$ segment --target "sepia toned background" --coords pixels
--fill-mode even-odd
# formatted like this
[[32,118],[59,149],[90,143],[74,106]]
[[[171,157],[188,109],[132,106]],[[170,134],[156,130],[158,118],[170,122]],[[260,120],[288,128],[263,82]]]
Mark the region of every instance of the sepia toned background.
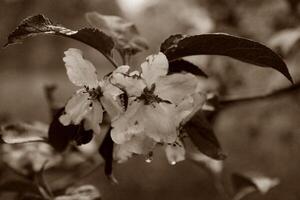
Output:
[[[271,39],[282,30],[291,30],[300,26],[300,11],[295,2],[290,0],[186,0],[88,0],[0,0],[0,44],[5,45],[8,35],[24,17],[42,13],[54,21],[73,29],[89,26],[84,17],[85,12],[94,11],[109,15],[120,15],[134,22],[143,36],[148,40],[151,49],[137,55],[132,64],[137,68],[147,55],[157,52],[161,42],[169,36],[176,33],[193,34],[224,32],[256,40],[271,47],[283,56],[295,81],[300,79],[300,47],[297,43],[290,52],[284,53],[272,44]],[[282,183],[265,196],[255,195],[250,196],[246,199],[300,200],[299,186],[300,182],[300,92],[283,95],[281,97],[235,105],[222,111],[216,119],[214,128],[224,150],[229,155],[224,165],[227,171],[247,172],[252,171],[280,179]],[[57,84],[56,98],[62,103],[66,101],[76,89],[68,80],[62,59],[64,50],[74,47],[82,49],[85,57],[92,61],[96,67],[100,78],[111,71],[112,67],[101,54],[87,46],[72,40],[42,36],[28,40],[21,45],[11,46],[0,50],[0,121],[40,121],[48,123],[50,119],[47,104],[43,90],[44,85],[53,83]],[[215,189],[211,177],[201,168],[189,161],[185,161],[173,166],[169,165],[161,152],[157,151],[151,164],[145,163],[143,158],[138,157],[130,160],[125,164],[115,164],[115,174],[119,181],[120,185],[110,185],[100,168],[94,175],[78,181],[84,183],[93,183],[100,189],[104,200],[121,199],[224,199]],[[260,94],[284,87],[288,87],[290,83],[279,73],[270,69],[254,67],[228,58],[213,56],[199,56],[190,58],[212,77],[213,84],[221,95],[235,95],[246,96]],[[290,37],[282,38],[288,42]]]

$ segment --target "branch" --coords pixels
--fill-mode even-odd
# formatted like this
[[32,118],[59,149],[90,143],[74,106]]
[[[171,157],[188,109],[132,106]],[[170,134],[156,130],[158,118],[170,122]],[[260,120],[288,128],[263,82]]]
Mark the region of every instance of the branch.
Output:
[[221,110],[225,108],[226,107],[234,105],[241,103],[253,102],[267,99],[272,98],[277,98],[285,95],[289,93],[295,92],[298,90],[300,90],[300,82],[298,82],[289,87],[273,91],[269,92],[265,94],[253,96],[243,97],[234,97],[226,96],[220,99],[220,108]]

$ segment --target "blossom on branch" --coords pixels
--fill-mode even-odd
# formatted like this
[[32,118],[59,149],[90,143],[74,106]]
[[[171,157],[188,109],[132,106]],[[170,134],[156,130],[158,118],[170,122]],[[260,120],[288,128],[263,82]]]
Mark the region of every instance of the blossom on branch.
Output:
[[[129,98],[127,110],[120,115],[120,117],[112,121],[112,130],[111,134],[113,141],[117,144],[115,150],[115,157],[120,161],[124,161],[133,154],[147,154],[152,151],[156,144],[168,144],[174,147],[181,142],[179,137],[180,133],[181,122],[185,119],[197,108],[202,106],[205,101],[205,94],[198,90],[199,79],[195,76],[189,73],[180,73],[168,75],[168,61],[166,57],[162,52],[158,54],[147,57],[146,62],[142,63],[141,68],[141,73],[136,71],[129,72],[129,66],[121,66],[122,72],[114,72],[110,81],[115,85],[127,92]],[[170,163],[176,162],[182,160],[182,158],[174,158],[174,156],[170,156]],[[167,146],[167,155],[171,155],[173,150],[177,151],[177,148],[171,148]],[[179,151],[184,152],[184,150]]]
[[71,82],[75,85],[81,87],[66,104],[64,114],[60,116],[59,120],[62,124],[66,126],[71,124],[78,125],[83,121],[85,130],[93,130],[94,133],[100,133],[100,124],[103,118],[103,112],[106,111],[112,119],[115,117],[121,112],[122,108],[117,100],[118,96],[123,93],[119,88],[112,85],[106,80],[102,80],[98,81],[97,76],[96,70],[94,66],[91,62],[87,60],[82,57],[82,52],[78,49],[71,48],[65,52],[65,56],[63,59],[65,63],[67,74]]

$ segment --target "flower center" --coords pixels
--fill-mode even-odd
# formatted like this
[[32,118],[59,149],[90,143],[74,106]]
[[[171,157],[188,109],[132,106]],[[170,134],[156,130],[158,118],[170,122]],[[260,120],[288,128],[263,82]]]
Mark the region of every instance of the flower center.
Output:
[[171,102],[167,100],[165,100],[159,97],[158,95],[154,94],[155,88],[156,87],[155,84],[152,84],[150,89],[147,87],[145,87],[140,97],[137,98],[137,100],[143,100],[145,105],[155,105],[153,104],[158,103],[162,102],[171,104]]
[[86,90],[85,92],[89,94],[89,100],[100,100],[100,97],[104,96],[103,95],[102,91],[100,86],[99,86],[96,88],[89,88],[88,86],[84,86],[85,90]]

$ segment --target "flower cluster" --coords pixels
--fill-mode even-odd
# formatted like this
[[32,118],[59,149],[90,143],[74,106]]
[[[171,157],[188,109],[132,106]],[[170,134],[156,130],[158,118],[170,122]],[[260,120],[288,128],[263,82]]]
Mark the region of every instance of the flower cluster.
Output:
[[[161,53],[147,57],[145,62],[141,64],[141,72],[137,71],[131,71],[130,67],[126,65],[120,66],[102,80],[98,81],[96,71],[94,65],[83,58],[81,50],[75,49],[69,49],[65,54],[64,60],[70,81],[77,86],[83,87],[76,92],[76,93],[68,102],[65,108],[65,112],[60,118],[60,122],[65,125],[83,123],[86,130],[92,129],[95,133],[100,133],[100,125],[102,121],[104,110],[109,115],[111,122],[111,137],[115,144],[114,153],[114,157],[120,162],[126,161],[131,155],[136,154],[151,155],[154,148],[158,145],[163,145],[169,162],[173,164],[184,159],[185,153],[184,147],[182,141],[182,126],[194,113],[202,107],[206,99],[206,95],[202,88],[200,79],[194,75],[189,73],[182,73],[168,74],[169,68],[169,63],[165,55]],[[123,100],[125,95],[126,101]]]

